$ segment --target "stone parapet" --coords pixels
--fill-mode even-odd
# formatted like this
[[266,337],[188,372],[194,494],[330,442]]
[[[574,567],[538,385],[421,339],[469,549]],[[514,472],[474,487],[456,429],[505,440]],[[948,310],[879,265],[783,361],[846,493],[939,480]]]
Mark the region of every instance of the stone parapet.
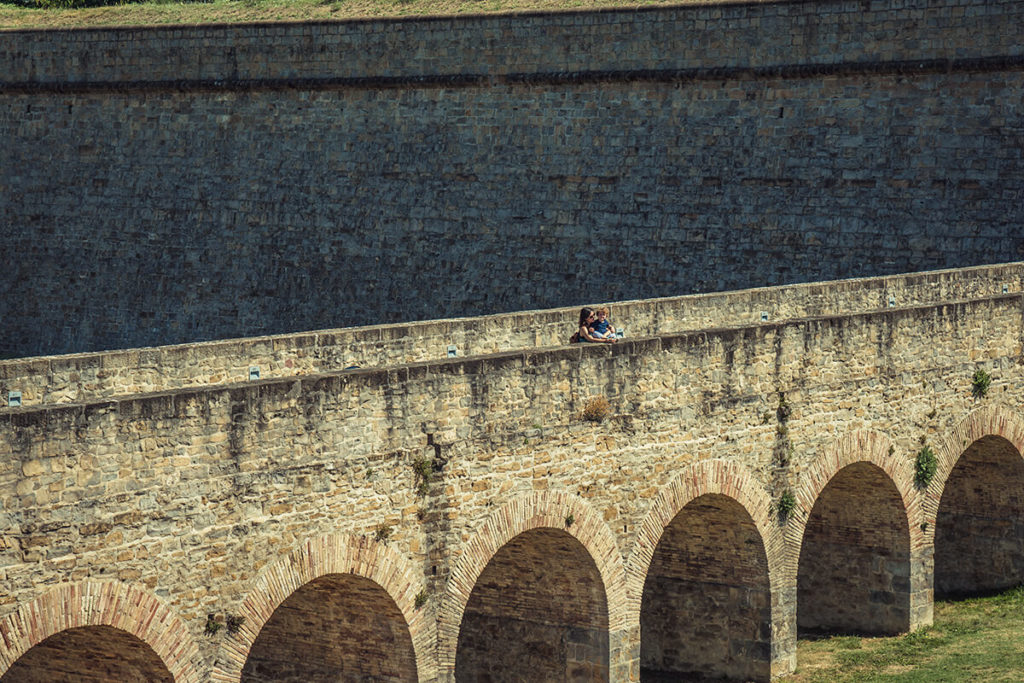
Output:
[[[248,381],[250,367],[259,367],[261,379],[311,375],[357,367],[362,369],[406,364],[447,357],[451,345],[458,357],[537,349],[565,344],[576,327],[577,307],[466,318],[362,327],[162,347],[0,361],[0,396],[6,399],[9,391],[20,392],[23,405],[88,401],[199,386],[231,384]],[[610,317],[631,338],[778,321],[797,318],[922,305],[1024,291],[1024,262],[882,277],[805,284],[615,303]]]

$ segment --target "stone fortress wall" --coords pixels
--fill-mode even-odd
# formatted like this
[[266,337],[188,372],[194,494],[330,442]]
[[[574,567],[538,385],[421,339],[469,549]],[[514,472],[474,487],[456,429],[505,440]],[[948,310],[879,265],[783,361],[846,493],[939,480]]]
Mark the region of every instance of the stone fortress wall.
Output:
[[[691,298],[694,310],[719,301],[723,324],[633,336],[615,345],[550,346],[366,368],[108,397],[98,388],[78,401],[0,409],[0,671],[9,680],[45,680],[59,670],[102,664],[116,677],[131,667],[154,681],[311,680],[339,669],[390,680],[476,680],[499,670],[528,671],[538,679],[633,681],[682,671],[764,681],[792,670],[799,631],[898,633],[930,623],[933,593],[984,592],[1024,582],[1024,301],[1017,263],[986,268]],[[746,317],[751,302],[789,302],[824,311],[765,321]],[[914,486],[914,458],[926,444],[937,455],[937,473],[925,487]],[[992,376],[985,395],[971,393],[978,369]],[[854,313],[830,309],[845,298],[858,303]],[[587,420],[600,409],[598,397],[609,403],[603,422]],[[207,633],[208,619],[239,624]],[[779,515],[786,491],[793,495],[793,511]]]
[[457,316],[1003,262],[1024,256],[1022,88],[1024,5],[1010,0],[830,0],[823,2],[738,3],[637,10],[281,25],[166,27],[4,33],[0,46],[0,217],[0,238],[6,269],[0,281],[0,357],[20,357]]

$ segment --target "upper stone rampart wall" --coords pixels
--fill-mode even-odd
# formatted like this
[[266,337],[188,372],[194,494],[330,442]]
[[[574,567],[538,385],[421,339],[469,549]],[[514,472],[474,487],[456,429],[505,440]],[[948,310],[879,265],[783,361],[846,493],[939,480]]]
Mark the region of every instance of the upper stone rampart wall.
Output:
[[[0,358],[88,352],[475,315],[981,265],[1024,259],[1024,134],[1018,105],[1024,85],[1024,2],[874,0],[695,5],[651,9],[326,23],[4,32],[0,45],[0,249],[10,266],[0,282]],[[523,345],[552,344],[566,336],[561,318],[550,330],[526,331]],[[645,324],[629,311],[631,333]]]
[[[564,308],[468,318],[363,327],[165,347],[0,361],[0,392],[21,391],[23,405],[77,402],[186,387],[244,382],[251,366],[259,367],[262,379],[331,372],[354,366],[365,368],[400,365],[446,357],[449,345],[455,345],[459,357],[563,345],[574,329],[578,308]],[[851,314],[889,308],[927,305],[1024,291],[1024,262],[990,266],[647,300],[614,303],[611,319],[631,337],[645,337],[704,329],[750,325],[811,316]]]

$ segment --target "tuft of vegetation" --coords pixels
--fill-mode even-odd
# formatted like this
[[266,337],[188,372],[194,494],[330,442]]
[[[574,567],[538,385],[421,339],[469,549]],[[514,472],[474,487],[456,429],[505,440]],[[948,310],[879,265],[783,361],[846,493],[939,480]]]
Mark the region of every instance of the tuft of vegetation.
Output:
[[386,544],[390,537],[392,532],[392,527],[384,523],[380,523],[376,528],[373,536],[374,540],[380,543]]
[[575,518],[573,514],[569,513],[565,518],[564,523],[565,521],[565,527],[568,528],[572,526],[575,522]]
[[915,458],[915,485],[921,489],[927,488],[937,471],[937,459],[933,451],[930,446],[924,445],[918,452]]
[[796,508],[796,502],[795,495],[788,488],[780,497],[776,505],[776,511],[779,517],[780,523],[786,523]]
[[974,398],[979,399],[984,397],[988,392],[991,382],[991,377],[988,372],[983,369],[979,369],[975,371],[972,380],[972,394]]
[[223,624],[216,618],[215,614],[208,614],[207,620],[204,629],[204,634],[213,637],[222,628]]
[[611,414],[611,408],[606,398],[602,396],[598,396],[588,400],[584,407],[582,416],[584,420],[599,423],[608,418]]
[[786,400],[784,392],[780,391],[778,393],[778,404],[776,412],[777,419],[780,423],[784,423],[788,420],[792,413],[792,409]]
[[427,603],[428,599],[428,595],[426,590],[422,588],[417,594],[414,601],[415,607],[418,609],[422,607]]
[[245,617],[233,615],[228,614],[225,618],[226,627],[229,633],[233,635],[238,633],[245,621]]
[[415,484],[417,492],[421,495],[427,495],[433,474],[433,459],[426,457],[418,457],[413,462],[413,468],[415,479]]

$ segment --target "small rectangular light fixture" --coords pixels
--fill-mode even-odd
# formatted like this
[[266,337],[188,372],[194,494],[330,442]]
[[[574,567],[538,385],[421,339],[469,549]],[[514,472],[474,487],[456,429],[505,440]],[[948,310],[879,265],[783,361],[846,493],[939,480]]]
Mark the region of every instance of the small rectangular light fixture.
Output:
[[760,317],[761,321],[768,321],[769,317],[769,316],[768,312],[763,311],[760,313]]
[[456,345],[448,345],[447,350],[447,357],[452,358],[457,357],[457,349]]
[[249,380],[251,381],[260,380],[260,368],[257,366],[250,366],[248,371],[249,375]]
[[8,407],[20,407],[22,404],[22,395],[20,391],[9,391],[8,396]]
[[1002,287],[1002,293],[1006,294],[1007,292],[1008,294],[1008,284],[1003,284]]
[[896,301],[895,297],[891,296],[890,296],[888,300],[888,306],[891,307],[895,307],[896,303]]

